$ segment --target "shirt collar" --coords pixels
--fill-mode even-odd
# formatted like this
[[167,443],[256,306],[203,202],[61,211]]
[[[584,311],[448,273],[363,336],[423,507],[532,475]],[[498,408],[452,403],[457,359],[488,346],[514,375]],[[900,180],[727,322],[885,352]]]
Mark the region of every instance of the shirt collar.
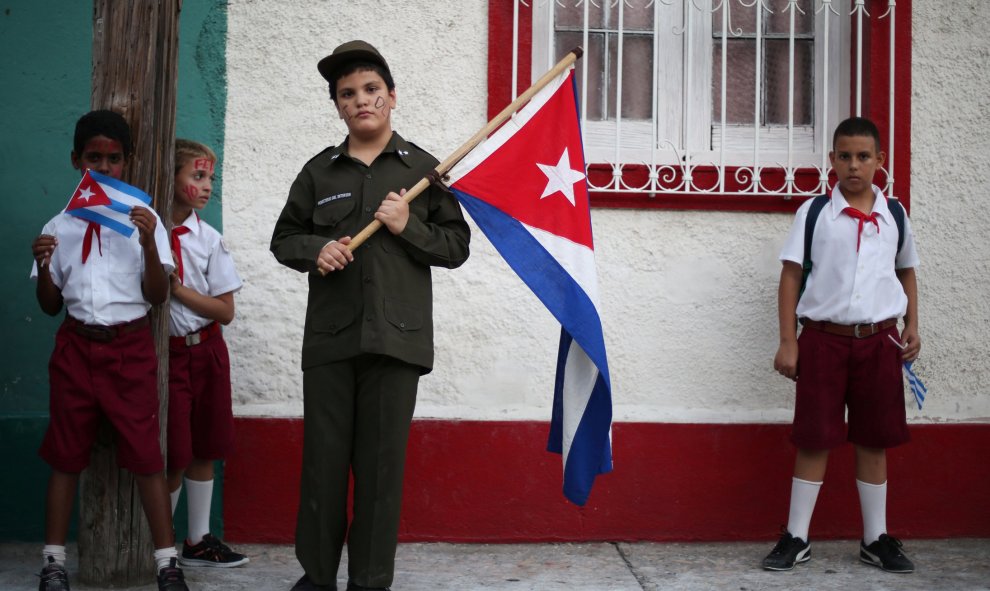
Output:
[[329,159],[327,165],[332,164],[342,155],[346,155],[347,140],[345,137],[345,141],[338,145],[333,147],[328,151],[327,155]]
[[189,228],[193,234],[198,234],[200,230],[200,219],[197,212],[194,209],[186,218],[181,225]]
[[[878,218],[882,220],[886,225],[890,225],[891,216],[885,195],[879,187],[872,185],[875,198],[872,211],[878,214]],[[837,219],[842,213],[845,208],[850,206],[848,202],[843,195],[837,183],[832,189],[830,201],[831,210],[830,211],[832,220]]]
[[385,151],[394,151],[398,156],[401,162],[409,168],[413,167],[410,160],[413,149],[411,145],[398,134],[393,131],[393,135]]
[[[382,153],[394,153],[398,156],[399,160],[409,168],[412,168],[413,164],[410,159],[413,150],[412,146],[397,133],[393,131],[392,135],[385,147],[383,148]],[[349,142],[349,135],[342,143],[330,149],[328,153],[329,160],[329,164],[333,164],[342,156],[347,156],[347,149]]]

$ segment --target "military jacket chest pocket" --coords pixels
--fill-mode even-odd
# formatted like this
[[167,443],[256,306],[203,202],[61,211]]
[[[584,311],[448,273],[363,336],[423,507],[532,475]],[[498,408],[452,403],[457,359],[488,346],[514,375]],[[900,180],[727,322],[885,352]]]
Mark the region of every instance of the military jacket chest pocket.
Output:
[[319,199],[313,213],[314,232],[319,235],[329,236],[341,223],[350,216],[355,207],[355,196],[349,192],[327,195]]

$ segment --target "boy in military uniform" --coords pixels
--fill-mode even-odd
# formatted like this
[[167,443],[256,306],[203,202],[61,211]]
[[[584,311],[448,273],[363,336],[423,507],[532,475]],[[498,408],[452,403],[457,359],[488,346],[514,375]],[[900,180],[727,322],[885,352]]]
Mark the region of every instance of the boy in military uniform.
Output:
[[[270,249],[280,263],[309,275],[309,292],[302,352],[305,435],[295,551],[305,573],[292,589],[333,589],[345,536],[348,544],[348,590],[385,589],[392,583],[397,542],[406,444],[414,408],[419,376],[432,370],[433,358],[431,266],[458,267],[468,258],[470,232],[454,196],[433,185],[409,204],[401,196],[435,167],[438,160],[392,131],[390,115],[396,104],[395,84],[384,58],[368,42],[352,41],[339,46],[318,64],[338,113],[349,131],[343,142],[313,157],[296,177],[273,233]],[[388,230],[375,233],[353,254],[347,246],[353,236],[374,219]],[[348,525],[347,512],[349,472],[354,474],[353,520]]]

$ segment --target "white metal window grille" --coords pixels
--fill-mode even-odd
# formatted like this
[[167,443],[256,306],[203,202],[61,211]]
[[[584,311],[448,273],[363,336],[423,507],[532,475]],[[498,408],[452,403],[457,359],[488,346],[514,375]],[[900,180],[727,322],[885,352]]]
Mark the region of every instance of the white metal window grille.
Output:
[[[592,191],[635,194],[747,195],[789,197],[819,194],[827,190],[830,167],[828,159],[832,130],[843,117],[863,112],[863,32],[870,19],[886,19],[890,28],[889,140],[884,141],[887,150],[886,189],[892,195],[894,176],[894,31],[896,0],[887,0],[884,14],[870,14],[864,0],[514,0],[514,36],[523,10],[532,10],[532,72],[535,80],[575,45],[585,47],[585,57],[577,65],[583,132],[588,166],[608,166],[611,175],[589,175]],[[520,58],[518,38],[513,45],[513,82]],[[647,170],[632,182],[628,170],[636,167]],[[512,97],[522,91],[512,84]]]

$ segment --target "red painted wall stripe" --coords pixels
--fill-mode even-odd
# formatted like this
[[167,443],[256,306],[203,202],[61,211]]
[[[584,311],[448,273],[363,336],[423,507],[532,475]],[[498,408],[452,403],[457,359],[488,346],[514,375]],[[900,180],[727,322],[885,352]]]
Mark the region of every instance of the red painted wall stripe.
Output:
[[[489,0],[488,11],[489,42],[488,47],[488,118],[492,119],[513,100],[511,84],[512,76],[513,0]],[[519,62],[517,68],[517,94],[524,92],[532,82],[531,64],[532,40],[532,8],[520,5],[518,30],[519,48]]]
[[[402,541],[513,542],[622,540],[683,541],[771,540],[786,522],[794,448],[788,443],[789,425],[616,423],[613,430],[615,471],[599,478],[588,504],[581,509],[565,501],[560,491],[560,457],[544,451],[547,431],[545,422],[414,421],[409,446],[401,532]],[[990,446],[990,424],[942,424],[912,426],[913,442],[889,452],[888,524],[893,534],[904,537],[990,537],[990,466],[983,457]],[[224,493],[225,536],[235,542],[292,543],[295,524],[302,441],[302,419],[238,418],[238,450],[226,463]],[[856,538],[862,533],[850,446],[834,451],[812,524],[814,539]]]

